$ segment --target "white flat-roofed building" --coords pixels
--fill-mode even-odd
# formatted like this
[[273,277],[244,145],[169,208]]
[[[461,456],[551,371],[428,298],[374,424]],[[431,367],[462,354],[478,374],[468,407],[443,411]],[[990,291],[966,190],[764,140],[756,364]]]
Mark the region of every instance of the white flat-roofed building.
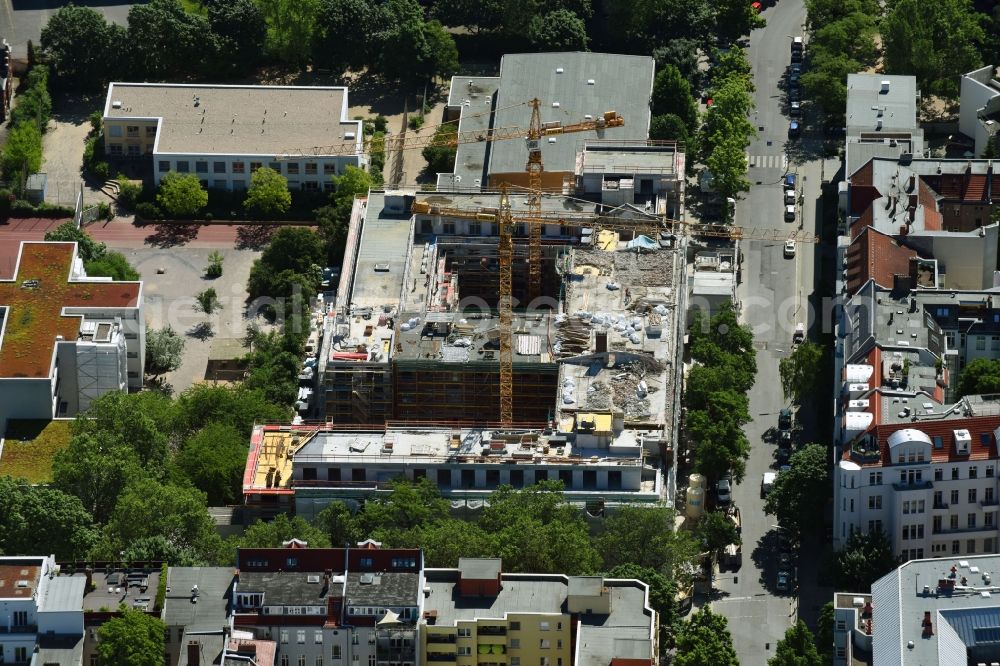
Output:
[[[116,82],[109,85],[104,112],[104,138],[107,154],[112,157],[152,157],[155,183],[168,172],[195,173],[207,189],[242,190],[248,188],[252,171],[267,165],[286,177],[292,190],[332,190],[332,177],[343,173],[347,166],[363,166],[363,122],[348,119],[348,88],[336,87],[212,85]],[[357,151],[353,154],[330,155],[329,146],[342,146],[356,141]]]

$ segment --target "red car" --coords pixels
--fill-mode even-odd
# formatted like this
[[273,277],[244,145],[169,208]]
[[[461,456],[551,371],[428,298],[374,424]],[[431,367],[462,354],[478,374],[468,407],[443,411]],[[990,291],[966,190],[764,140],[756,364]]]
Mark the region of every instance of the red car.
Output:
[[762,3],[758,1],[756,1],[751,4],[752,9],[753,8],[759,14],[762,10]]

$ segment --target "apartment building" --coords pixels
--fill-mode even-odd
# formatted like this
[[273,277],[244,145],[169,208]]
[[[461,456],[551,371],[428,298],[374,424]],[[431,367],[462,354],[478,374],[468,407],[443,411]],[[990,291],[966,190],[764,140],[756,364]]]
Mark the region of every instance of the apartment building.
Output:
[[656,503],[666,495],[664,477],[658,465],[663,436],[625,428],[623,420],[606,411],[566,415],[556,429],[497,429],[419,424],[377,428],[325,426],[256,426],[252,435],[243,489],[245,507],[265,515],[292,510],[309,520],[333,501],[357,502],[392,490],[389,482],[399,477],[415,481],[425,478],[436,484],[442,494],[459,505],[478,510],[491,493],[505,483],[519,489],[546,480],[561,480],[567,500],[600,515],[605,507],[626,503]]
[[466,666],[481,664],[508,664],[512,666],[603,666],[618,663],[654,665],[658,660],[656,613],[648,605],[648,587],[640,581],[554,575],[502,573],[502,561],[495,559],[460,558],[458,569],[428,569],[426,575],[426,609],[421,619],[420,664],[442,663]]
[[84,627],[83,612],[84,578],[58,577],[58,567],[52,556],[0,556],[0,663],[39,666],[54,664],[60,666],[82,666]]
[[912,664],[927,666],[946,666],[987,665],[1000,662],[1000,644],[996,639],[999,607],[994,597],[1000,590],[992,581],[1000,561],[996,554],[979,556],[913,560],[906,562],[874,583],[870,595],[839,593],[835,594],[834,664],[870,663],[879,666],[901,666]]
[[145,344],[142,282],[115,282],[107,278],[91,278],[87,276],[74,243],[48,242],[22,242],[13,279],[0,280],[0,433],[8,419],[50,419],[54,417],[71,417],[87,409],[93,400],[110,391],[138,390],[142,387]]
[[152,160],[155,184],[168,172],[196,174],[206,189],[247,190],[252,172],[265,165],[285,175],[291,190],[333,191],[332,177],[342,174],[347,166],[364,166],[362,121],[349,119],[347,87],[219,85],[111,82],[103,112],[105,150],[111,158]]
[[276,643],[276,663],[285,666],[304,663],[310,666],[364,664],[371,666],[412,666],[416,663],[417,623],[424,607],[423,560],[421,551],[414,549],[382,549],[377,542],[367,541],[351,548],[308,548],[306,543],[291,540],[283,548],[260,549],[239,549],[237,557],[238,576],[233,591],[234,611],[233,632]]
[[894,159],[904,156],[921,157],[924,149],[923,132],[917,121],[917,108],[920,97],[915,76],[862,73],[848,74],[847,87],[845,158],[845,174],[849,177],[875,156]]

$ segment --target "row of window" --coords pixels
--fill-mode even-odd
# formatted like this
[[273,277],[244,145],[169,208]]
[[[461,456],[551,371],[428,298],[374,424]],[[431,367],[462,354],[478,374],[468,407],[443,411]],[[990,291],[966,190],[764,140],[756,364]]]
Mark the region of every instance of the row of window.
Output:
[[[499,234],[498,225],[488,222],[484,225],[479,221],[470,220],[462,223],[464,230],[464,235],[478,236],[483,235],[493,236]],[[419,218],[419,234],[435,234],[434,221],[429,218]],[[441,234],[452,235],[458,233],[458,227],[455,220],[443,219],[441,225]],[[563,236],[571,236],[577,232],[572,227],[560,225],[558,235]],[[523,236],[527,234],[527,226],[523,223],[518,223],[515,228],[514,235]],[[551,235],[547,230],[543,232],[547,235]]]
[[[882,485],[883,481],[883,471],[871,471],[869,474],[869,485],[874,486]],[[979,465],[968,465],[968,479],[978,479]],[[995,464],[987,464],[984,469],[985,477],[990,478],[995,476]],[[960,467],[952,466],[950,473],[950,480],[960,480]],[[934,473],[934,481],[943,481],[945,476],[943,468],[935,468]],[[911,452],[913,459],[908,462],[918,462],[923,460],[922,452],[918,457]],[[988,433],[981,433],[981,440],[988,440],[992,436]],[[943,444],[939,446],[937,441],[942,438],[935,436],[935,448],[942,448]],[[901,455],[900,462],[906,462]],[[901,479],[903,474],[908,473],[905,471],[901,471]],[[988,441],[983,441],[983,443],[988,445]]]
[[[934,491],[934,504],[935,508],[945,508],[959,503],[960,492],[957,488],[950,491],[950,502],[947,506],[943,500],[943,491]],[[995,489],[991,486],[984,489],[982,500],[984,504],[993,504],[995,501]],[[974,504],[979,501],[979,494],[977,488],[967,488],[967,503]],[[904,513],[906,513],[905,508],[904,502]]]
[[[306,181],[301,183],[298,181],[288,181],[288,189],[294,191],[301,191],[318,192],[320,189],[320,183],[313,181]],[[246,191],[248,187],[247,180],[235,180],[231,182],[231,189],[234,191]],[[211,183],[211,189],[224,190],[228,188],[229,184],[226,180],[213,180]],[[322,189],[326,192],[332,192],[335,188],[333,182],[324,182]],[[203,179],[199,181],[203,188],[209,189],[210,185],[208,180]]]
[[[122,126],[118,125],[111,125],[108,129],[110,137],[118,138],[123,136]],[[128,125],[125,129],[125,133],[128,138],[137,138],[140,133],[140,127]],[[154,138],[156,134],[157,128],[155,125],[145,126],[145,136],[148,138]]]
[[[988,512],[984,514],[983,528],[989,528],[996,527],[994,512]],[[978,521],[976,513],[968,513],[966,523],[965,529],[977,529],[977,525]],[[939,533],[943,531],[942,526],[943,523],[942,516],[934,516],[932,523],[934,533]],[[949,530],[959,530],[959,517],[956,513],[949,516]]]
[[[996,552],[996,537],[991,537],[982,540],[982,552],[987,554]],[[930,551],[936,556],[949,552],[949,542],[933,543]],[[965,545],[965,554],[975,554],[977,551],[977,539],[967,539]],[[954,555],[962,554],[960,540],[952,540],[950,543],[950,553]]]
[[[231,173],[236,174],[246,174],[247,163],[242,161],[236,161],[229,163],[225,161],[212,161],[212,173],[219,174]],[[301,166],[303,175],[319,175],[319,165],[314,162],[308,162]],[[181,173],[191,173],[191,163],[187,160],[177,160],[173,169]],[[209,162],[204,160],[195,160],[194,165],[194,173],[209,173]],[[324,162],[322,166],[322,174],[327,175],[337,175],[336,163]],[[288,162],[286,166],[286,174],[291,175],[298,175],[300,171],[300,164],[296,162]],[[172,171],[171,160],[159,160],[157,170],[161,173]],[[249,166],[250,174],[263,167],[263,162],[251,161]],[[267,167],[280,172],[280,162],[269,162]],[[117,144],[111,144],[112,147]]]

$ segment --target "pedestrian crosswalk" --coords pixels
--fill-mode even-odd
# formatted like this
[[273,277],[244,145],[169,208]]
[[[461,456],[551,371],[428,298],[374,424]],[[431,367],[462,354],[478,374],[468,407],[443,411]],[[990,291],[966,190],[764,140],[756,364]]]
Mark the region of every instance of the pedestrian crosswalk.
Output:
[[787,155],[782,154],[762,155],[753,155],[748,152],[747,156],[749,168],[758,168],[787,170],[788,162]]

